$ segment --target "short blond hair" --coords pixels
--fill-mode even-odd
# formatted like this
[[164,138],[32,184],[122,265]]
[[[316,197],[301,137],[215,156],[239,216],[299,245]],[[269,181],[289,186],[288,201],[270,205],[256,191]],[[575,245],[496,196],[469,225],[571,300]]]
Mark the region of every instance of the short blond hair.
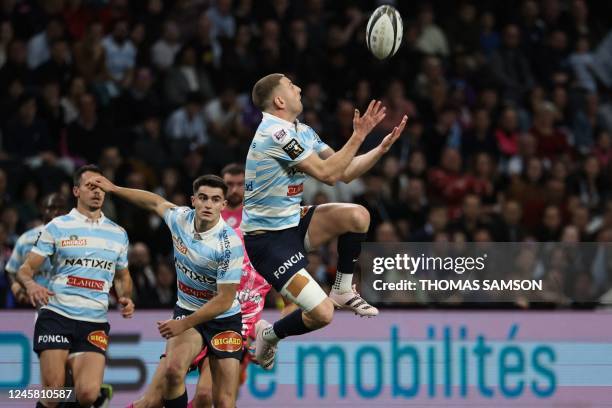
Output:
[[274,73],[266,76],[258,80],[255,84],[252,90],[252,100],[255,106],[262,111],[266,110],[269,106],[271,97],[273,92],[280,82],[284,75],[279,73]]

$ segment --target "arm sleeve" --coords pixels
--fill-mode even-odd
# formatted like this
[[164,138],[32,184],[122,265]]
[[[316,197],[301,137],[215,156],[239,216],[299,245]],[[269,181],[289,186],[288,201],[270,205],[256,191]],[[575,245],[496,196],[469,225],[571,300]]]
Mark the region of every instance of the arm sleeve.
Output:
[[171,232],[175,232],[177,228],[177,224],[179,217],[183,216],[190,211],[190,207],[181,207],[175,206],[169,208],[164,211],[163,216],[164,220]]
[[329,147],[326,143],[322,141],[318,134],[311,128],[309,128],[313,142],[313,147],[314,151],[318,154],[325,150],[329,148]]
[[56,226],[51,222],[45,226],[35,243],[34,247],[32,248],[32,252],[45,257],[49,257],[55,253],[56,248],[55,243],[56,239],[59,235],[59,233]]
[[25,249],[24,242],[24,236],[22,235],[17,241],[5,268],[8,273],[16,274],[18,270],[23,263],[26,255],[24,249]]
[[117,271],[125,269],[128,267],[128,256],[127,258],[128,253],[129,241],[127,233],[124,230],[124,243],[121,252],[120,252],[116,263],[116,267],[115,270]]

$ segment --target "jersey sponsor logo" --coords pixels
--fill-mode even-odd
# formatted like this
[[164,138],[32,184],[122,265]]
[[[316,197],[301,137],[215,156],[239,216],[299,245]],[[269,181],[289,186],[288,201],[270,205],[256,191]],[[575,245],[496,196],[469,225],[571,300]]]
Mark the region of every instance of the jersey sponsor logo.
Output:
[[193,271],[180,262],[175,257],[175,266],[178,270],[182,272],[190,279],[201,283],[213,285],[216,284],[216,279],[205,275],[199,274]]
[[187,253],[188,249],[181,238],[174,235],[172,235],[173,242],[175,247],[178,251],[184,255]]
[[215,296],[214,292],[207,290],[199,290],[191,287],[179,281],[178,284],[178,289],[182,292],[188,295],[193,296],[200,299],[208,300]]
[[79,239],[77,235],[73,235],[68,238],[70,239],[62,240],[60,242],[60,246],[63,247],[75,247],[86,246],[87,244],[87,239]]
[[225,220],[226,222],[230,227],[235,228],[239,225],[238,222],[237,218],[233,216],[230,216],[226,219]]
[[273,140],[277,143],[282,144],[286,137],[287,137],[287,133],[285,129],[280,129],[273,134]]
[[77,276],[68,276],[67,285],[69,286],[85,288],[100,291],[104,290],[105,282],[100,280],[85,278]]
[[90,333],[87,337],[88,342],[104,351],[106,351],[108,346],[108,337],[106,333],[102,330],[98,330]]
[[218,271],[218,277],[222,278],[228,270],[231,257],[230,240],[229,241],[228,231],[224,228],[221,233],[221,238],[223,258],[219,266]]
[[281,275],[282,275],[300,260],[304,259],[304,254],[303,256],[302,252],[298,252],[290,257],[290,258],[284,261],[284,263],[272,274],[278,279],[279,279]]
[[286,172],[289,177],[292,177],[298,175],[303,175],[304,173],[298,170],[294,167],[292,167],[288,169],[287,168]]
[[70,344],[70,343],[67,337],[62,335],[39,335],[37,341],[40,345],[40,343],[46,344],[44,343],[59,343]]
[[239,291],[237,296],[238,298],[239,303],[243,304],[249,302],[253,303],[258,304],[264,300],[264,298],[261,293],[257,292],[259,291],[248,289],[250,288],[246,288]]
[[304,184],[302,183],[295,185],[289,185],[288,187],[287,196],[294,196],[299,194],[303,192],[304,190]]
[[283,145],[283,150],[288,154],[291,159],[296,159],[300,154],[304,152],[304,149],[298,142],[295,138],[292,138],[284,147]]
[[87,268],[93,268],[100,269],[113,272],[114,268],[114,262],[102,259],[88,258],[68,258],[63,261],[63,266],[77,266]]
[[248,181],[250,182],[245,183],[245,191],[253,191],[254,187],[253,186],[253,181]]
[[240,351],[243,347],[243,343],[242,336],[238,333],[234,331],[225,331],[215,335],[211,340],[211,346],[215,349],[219,351],[226,352],[236,352]]

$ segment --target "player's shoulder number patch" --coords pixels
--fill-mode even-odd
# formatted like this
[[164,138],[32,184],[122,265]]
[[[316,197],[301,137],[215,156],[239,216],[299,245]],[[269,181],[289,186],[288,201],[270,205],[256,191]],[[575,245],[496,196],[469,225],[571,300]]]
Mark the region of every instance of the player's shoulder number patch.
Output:
[[304,149],[298,142],[295,138],[292,138],[284,147],[283,145],[283,150],[288,154],[291,159],[295,159],[301,155],[304,151]]

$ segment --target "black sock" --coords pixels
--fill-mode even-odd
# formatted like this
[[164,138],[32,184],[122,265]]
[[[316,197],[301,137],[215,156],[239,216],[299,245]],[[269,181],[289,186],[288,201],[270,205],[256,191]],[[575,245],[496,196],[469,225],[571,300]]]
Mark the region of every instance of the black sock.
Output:
[[288,336],[292,336],[304,334],[313,330],[309,328],[304,324],[302,316],[302,311],[298,309],[287,315],[280,320],[274,323],[273,328],[274,332],[279,339],[282,339]]
[[188,398],[187,391],[185,388],[185,392],[180,396],[174,399],[170,400],[168,400],[164,399],[164,407],[169,408],[186,408],[188,404]]
[[100,393],[97,398],[92,405],[93,408],[99,407],[105,402],[106,398],[106,396]]
[[[352,275],[354,270],[354,266],[361,252],[361,244],[366,238],[366,233],[354,233],[350,232],[339,236],[337,247],[338,253],[337,274],[333,289],[337,290],[341,289],[342,274]],[[349,288],[344,288],[349,291],[350,286],[349,284]]]

